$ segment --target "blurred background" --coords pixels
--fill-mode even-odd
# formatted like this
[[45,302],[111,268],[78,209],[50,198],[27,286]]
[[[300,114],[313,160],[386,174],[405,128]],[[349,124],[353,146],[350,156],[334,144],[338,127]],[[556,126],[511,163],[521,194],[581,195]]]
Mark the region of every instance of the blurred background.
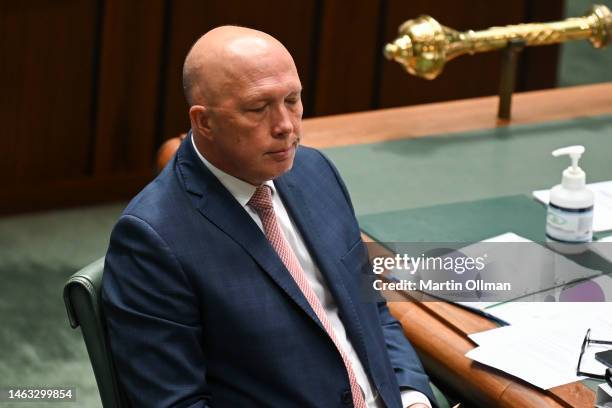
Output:
[[[398,64],[383,59],[382,45],[393,39],[401,22],[428,13],[444,25],[461,31],[534,21],[551,21],[585,14],[592,3],[584,0],[509,0],[494,3],[486,0],[337,0],[181,1],[161,0],[34,0],[0,2],[0,119],[3,145],[0,154],[0,324],[0,385],[56,385],[77,387],[77,407],[101,407],[94,379],[79,332],[70,330],[61,297],[62,284],[75,270],[104,255],[110,230],[126,201],[154,177],[155,151],[166,140],[188,130],[187,106],[182,97],[181,72],[183,59],[192,43],[205,31],[222,24],[239,24],[265,31],[280,39],[294,56],[304,87],[305,117],[311,117],[490,95],[498,92],[501,54],[496,52],[461,57],[447,64],[442,75],[433,82],[407,75]],[[612,81],[612,50],[595,50],[586,41],[555,46],[527,48],[520,55],[517,76],[517,92],[599,82]],[[598,1],[612,9],[612,0]]]

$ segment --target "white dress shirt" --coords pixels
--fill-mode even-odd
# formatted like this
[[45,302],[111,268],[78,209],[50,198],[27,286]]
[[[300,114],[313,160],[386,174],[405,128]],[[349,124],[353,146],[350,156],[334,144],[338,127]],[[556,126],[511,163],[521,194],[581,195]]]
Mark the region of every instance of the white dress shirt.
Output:
[[[279,195],[276,191],[273,181],[269,180],[264,183],[272,189],[272,202],[276,216],[283,233],[289,244],[295,253],[311,287],[314,291],[323,306],[340,345],[350,359],[358,383],[364,393],[367,408],[383,408],[384,404],[377,391],[371,384],[360,360],[346,334],[344,326],[339,316],[337,305],[326,285],[320,270],[310,255],[299,231],[290,217]],[[263,232],[263,225],[256,211],[247,205],[257,187],[224,172],[208,162],[198,150],[192,137],[192,144],[195,151],[204,164],[218,179],[221,183],[241,205]],[[407,407],[411,404],[421,402],[431,407],[429,401],[425,395],[415,390],[405,390],[401,392],[403,406]]]

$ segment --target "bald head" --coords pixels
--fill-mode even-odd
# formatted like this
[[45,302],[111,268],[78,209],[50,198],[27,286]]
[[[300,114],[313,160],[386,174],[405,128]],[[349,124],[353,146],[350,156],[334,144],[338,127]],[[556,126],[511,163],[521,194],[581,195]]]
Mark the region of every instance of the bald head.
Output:
[[221,26],[208,32],[198,39],[189,52],[185,60],[183,68],[183,85],[185,96],[189,105],[217,106],[229,87],[237,81],[249,81],[248,74],[252,72],[260,72],[266,69],[266,60],[271,59],[285,61],[295,69],[295,65],[291,56],[284,46],[277,40],[266,33],[248,28],[233,26]]
[[251,29],[232,26],[223,26],[210,31],[198,40],[187,55],[183,71],[185,94],[190,105],[189,112],[193,141],[198,151],[215,167],[239,179],[256,186],[267,180],[274,179],[290,169],[300,140],[303,106],[301,100],[301,83],[292,57],[281,43],[267,34]]

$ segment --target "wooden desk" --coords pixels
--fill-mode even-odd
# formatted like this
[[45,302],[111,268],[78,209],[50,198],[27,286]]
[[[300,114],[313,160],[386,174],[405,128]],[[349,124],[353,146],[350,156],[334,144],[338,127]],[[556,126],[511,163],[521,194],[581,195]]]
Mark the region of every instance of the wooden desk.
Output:
[[[303,126],[303,144],[321,148],[382,141],[491,128],[515,124],[535,123],[612,113],[612,83],[533,92],[515,95],[513,102],[513,119],[509,122],[501,122],[496,119],[497,97],[489,97],[317,118],[305,120]],[[442,302],[415,303],[403,301],[389,303],[390,310],[406,329],[405,333],[418,351],[427,370],[435,377],[447,382],[443,385],[452,390],[467,403],[485,407],[592,407],[594,403],[594,393],[580,382],[554,388],[544,392],[520,380],[466,358],[463,354],[476,346],[466,335],[491,328],[496,325],[484,318],[450,304]]]

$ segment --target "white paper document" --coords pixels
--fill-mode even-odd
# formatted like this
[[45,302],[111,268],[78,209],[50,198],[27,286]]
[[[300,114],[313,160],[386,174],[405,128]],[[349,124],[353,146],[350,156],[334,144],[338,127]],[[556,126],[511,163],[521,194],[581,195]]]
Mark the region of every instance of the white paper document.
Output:
[[[612,303],[607,302],[589,303],[527,302],[510,302],[490,308],[486,311],[513,324],[468,336],[480,346],[465,354],[471,359],[503,371],[522,379],[540,388],[545,389],[581,380],[576,374],[577,365],[582,345],[587,329],[591,328],[591,339],[612,340]],[[581,371],[603,375],[605,367],[594,358],[594,353],[609,348],[610,346],[589,345],[582,359]]]
[[522,379],[542,389],[546,389],[580,380],[583,378],[576,376],[576,367],[584,334],[582,330],[563,332],[558,329],[542,331],[540,327],[522,326],[507,326],[470,336],[475,342],[482,345],[468,352],[466,356],[476,361],[498,369]]
[[[483,302],[470,304],[510,324],[510,325],[468,336],[479,346],[468,352],[465,356],[481,363],[498,369],[522,379],[542,389],[546,389],[581,380],[576,374],[578,360],[587,329],[591,329],[591,339],[612,340],[612,301],[604,296],[594,296],[602,301],[576,302],[560,301],[567,298],[570,292],[588,292],[591,296],[596,288],[603,294],[612,293],[612,278],[597,271],[589,271],[560,255],[552,257],[556,261],[546,265],[536,262],[539,258],[525,260],[522,253],[512,257],[525,262],[515,269],[520,272],[543,268],[549,268],[555,272],[550,290],[538,293],[538,297],[526,296],[519,301],[500,303]],[[581,371],[603,375],[606,367],[594,358],[595,352],[607,349],[611,346],[592,345],[587,347],[582,359]],[[499,242],[518,243],[531,241],[512,233],[506,233],[483,242]],[[590,277],[590,279],[573,283],[576,277]],[[532,301],[540,298],[550,300],[546,302]],[[470,253],[470,246],[462,252]],[[543,246],[542,251],[551,251]],[[566,275],[565,271],[575,271]]]
[[486,309],[488,313],[505,321],[512,325],[541,325],[545,328],[551,325],[567,325],[573,327],[586,324],[593,328],[608,329],[612,330],[612,302],[608,301],[606,302],[509,302],[497,305]]
[[[594,195],[593,230],[595,232],[599,232],[608,230],[612,230],[612,181],[607,181],[601,182],[587,184],[587,187],[593,191]],[[539,201],[547,205],[549,202],[550,190],[537,190],[533,192],[533,196]]]

